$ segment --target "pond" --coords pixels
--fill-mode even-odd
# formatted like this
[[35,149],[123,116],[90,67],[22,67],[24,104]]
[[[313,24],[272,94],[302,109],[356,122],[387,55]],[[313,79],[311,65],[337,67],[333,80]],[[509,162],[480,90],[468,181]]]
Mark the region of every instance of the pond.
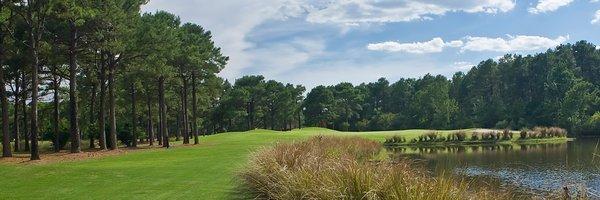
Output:
[[520,192],[536,195],[559,191],[566,185],[573,190],[585,187],[593,199],[600,199],[600,196],[594,198],[593,195],[600,191],[600,154],[599,139],[584,139],[558,144],[510,145],[466,146],[429,148],[407,147],[395,148],[391,150],[400,154],[424,160],[428,168],[434,173],[464,177],[471,180],[485,182],[485,184],[497,184],[502,187],[519,188]]

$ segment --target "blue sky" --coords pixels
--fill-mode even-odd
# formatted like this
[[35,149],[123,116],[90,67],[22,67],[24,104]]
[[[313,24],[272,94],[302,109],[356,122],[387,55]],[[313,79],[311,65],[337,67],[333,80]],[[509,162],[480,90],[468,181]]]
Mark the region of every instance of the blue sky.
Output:
[[586,40],[600,45],[600,2],[596,0],[526,0],[522,1],[508,0],[329,0],[325,1],[305,0],[152,0],[143,9],[144,13],[165,10],[180,16],[182,21],[197,23],[212,31],[216,43],[231,60],[220,76],[231,80],[246,75],[260,74],[270,79],[313,87],[317,85],[332,85],[343,81],[357,83],[376,81],[380,76],[392,81],[405,77],[419,77],[429,73],[450,76],[457,71],[464,71],[486,58],[496,58],[508,53],[531,54],[544,51],[559,44]]

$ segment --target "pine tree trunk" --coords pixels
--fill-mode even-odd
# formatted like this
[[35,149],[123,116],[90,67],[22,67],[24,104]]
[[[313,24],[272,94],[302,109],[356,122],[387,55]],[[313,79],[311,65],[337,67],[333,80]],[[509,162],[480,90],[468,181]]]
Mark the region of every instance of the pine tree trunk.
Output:
[[111,150],[115,150],[118,148],[117,145],[116,121],[116,112],[115,91],[115,67],[116,69],[115,63],[110,62],[109,67],[109,72],[108,82],[109,96],[108,101],[109,99],[109,117],[108,115],[110,130],[109,128],[110,142],[109,149]]
[[[2,140],[3,148],[3,152],[2,157],[12,157],[9,128],[9,120],[8,105],[8,101],[6,93],[5,81],[4,76],[4,69],[0,69],[0,96],[2,107],[2,122],[3,142]],[[4,51],[3,42],[0,42],[0,66],[3,66],[4,62]],[[4,38],[0,37],[0,40]]]
[[104,59],[104,55],[105,54],[101,53],[99,77],[100,85],[100,98],[98,112],[98,122],[99,146],[101,150],[107,150],[106,129],[105,112],[106,107],[105,105],[106,99],[105,101],[106,93],[106,60]]
[[147,106],[147,130],[149,145],[152,146],[154,145],[154,130],[153,132],[154,127],[152,126],[154,126],[152,118],[152,114],[151,107],[152,104],[151,99],[148,88],[146,88],[146,94],[147,102],[146,100]]
[[163,142],[163,147],[169,148],[170,146],[169,142],[169,138],[167,130],[166,108],[165,97],[165,87],[164,89],[165,80],[164,76],[160,76],[162,77],[159,77],[159,92],[160,122],[160,132],[162,136]]
[[28,92],[27,83],[25,82],[27,79],[25,72],[23,72],[21,81],[23,97],[21,100],[21,105],[23,112],[22,111],[23,116],[22,120],[23,124],[23,130],[24,146],[24,150],[26,151],[30,151],[30,141],[29,143],[30,135],[28,114],[28,107],[26,103],[28,96],[29,98]]
[[192,120],[191,124],[192,131],[194,138],[194,144],[199,144],[198,132],[197,121],[197,96],[196,76],[196,72],[193,72],[192,77]]
[[162,146],[164,141],[163,134],[164,136],[162,125],[163,127],[163,111],[162,113],[163,108],[161,102],[162,102],[161,93],[161,81],[160,83],[161,78],[159,78],[157,90],[159,95],[158,98],[158,116],[157,131],[158,137],[157,135],[158,145]]
[[34,34],[32,27],[29,34],[30,38],[30,48],[32,61],[31,66],[31,98],[32,96],[31,105],[31,115],[30,134],[31,146],[30,150],[31,154],[30,159],[33,160],[38,160],[40,159],[38,143],[38,104],[38,97],[39,81],[38,74],[39,58],[37,48],[38,48],[37,44],[38,38],[36,38],[37,34]]
[[182,94],[183,100],[183,113],[182,111],[183,117],[182,121],[183,123],[183,135],[184,139],[183,144],[188,144],[190,143],[189,138],[190,140],[189,133],[189,129],[188,110],[188,81],[187,77],[183,77],[183,96]]
[[14,115],[13,119],[14,145],[14,151],[17,152],[20,150],[20,122],[19,118],[20,106],[20,79],[17,75],[15,78],[15,85],[14,106]]
[[133,82],[131,86],[132,104],[132,147],[137,147],[137,129],[136,131],[137,125],[137,121],[136,102],[136,92],[135,85]]
[[71,36],[69,44],[69,90],[70,104],[69,102],[70,112],[69,114],[70,118],[70,136],[71,140],[70,151],[72,153],[77,153],[81,152],[81,138],[79,130],[79,120],[77,88],[77,51],[76,53],[77,43],[76,39],[78,33],[76,28],[74,22],[70,23]]
[[[94,121],[95,117],[94,115],[96,111],[95,110],[96,103],[97,93],[96,93],[98,85],[95,82],[94,85],[92,87],[90,105],[90,110],[89,115],[90,119],[89,123],[90,127],[94,125]],[[89,145],[89,149],[94,149],[95,147],[95,143],[94,139],[95,137],[93,131],[88,130],[89,132],[89,137],[90,141]]]
[[59,116],[60,118],[59,109],[59,100],[60,102],[59,95],[59,89],[60,85],[58,76],[56,70],[57,66],[53,66],[55,67],[52,67],[52,73],[53,79],[52,83],[53,89],[53,111],[52,128],[55,138],[53,142],[53,146],[54,152],[59,152],[61,149],[60,143],[59,122]]

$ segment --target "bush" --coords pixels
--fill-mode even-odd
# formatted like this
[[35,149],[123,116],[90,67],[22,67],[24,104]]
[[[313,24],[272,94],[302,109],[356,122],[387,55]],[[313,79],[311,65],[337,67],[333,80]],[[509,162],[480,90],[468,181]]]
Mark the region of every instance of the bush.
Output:
[[502,140],[509,140],[513,138],[513,134],[510,130],[506,129],[504,129],[502,133]]
[[344,122],[340,124],[340,129],[343,131],[348,131],[350,127],[350,124],[348,122]]
[[248,164],[238,175],[243,182],[241,186],[247,198],[280,200],[293,199],[453,199],[500,199],[499,196],[493,196],[481,190],[475,190],[469,187],[469,183],[442,177],[432,177],[426,172],[414,166],[414,161],[402,158],[394,161],[374,160],[383,148],[377,143],[366,139],[356,138],[316,137],[303,142],[288,144],[278,144],[273,147],[264,149],[252,155]]
[[462,131],[458,131],[448,135],[447,137],[447,141],[461,142],[466,140],[466,132]]
[[495,141],[500,139],[500,137],[497,131],[490,131],[482,133],[481,139],[485,141]]
[[394,145],[399,144],[406,143],[406,138],[402,136],[398,136],[396,135],[389,138],[386,138],[386,140],[384,142],[385,145]]
[[[131,144],[133,137],[131,133],[131,128],[130,124],[124,124],[124,126],[118,128],[117,133],[117,139],[123,143],[125,145],[129,147],[131,146]],[[109,138],[111,137],[106,137]]]
[[479,140],[479,136],[482,134],[478,132],[473,132],[471,136],[471,141],[477,141]]
[[425,136],[427,140],[427,142],[435,142],[437,140],[438,136],[439,135],[435,132],[429,132],[425,134]]
[[520,137],[518,138],[522,139],[526,139],[528,135],[528,129],[522,129],[520,132]]
[[564,129],[557,127],[550,127],[545,131],[552,137],[566,137],[567,135],[567,131]]
[[[64,129],[60,129],[59,132],[59,145],[60,149],[64,149],[67,143],[70,142],[70,135],[68,131]],[[52,141],[52,145],[56,145],[54,144],[56,136],[52,131],[45,131],[42,135],[42,140]]]

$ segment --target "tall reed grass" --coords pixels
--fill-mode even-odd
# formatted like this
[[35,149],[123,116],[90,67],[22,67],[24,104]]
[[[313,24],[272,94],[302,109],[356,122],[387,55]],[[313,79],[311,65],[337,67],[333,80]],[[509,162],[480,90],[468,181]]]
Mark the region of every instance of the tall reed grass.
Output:
[[408,159],[390,160],[379,143],[365,139],[318,136],[302,142],[277,144],[273,147],[263,149],[253,154],[246,168],[238,174],[243,181],[241,187],[248,198],[285,200],[290,199],[363,199],[371,200],[384,199],[398,200],[405,199],[441,200],[448,199],[502,199],[501,195],[493,195],[488,192],[470,190],[470,186],[467,182],[446,178],[431,177],[426,171],[417,169],[414,162]]

